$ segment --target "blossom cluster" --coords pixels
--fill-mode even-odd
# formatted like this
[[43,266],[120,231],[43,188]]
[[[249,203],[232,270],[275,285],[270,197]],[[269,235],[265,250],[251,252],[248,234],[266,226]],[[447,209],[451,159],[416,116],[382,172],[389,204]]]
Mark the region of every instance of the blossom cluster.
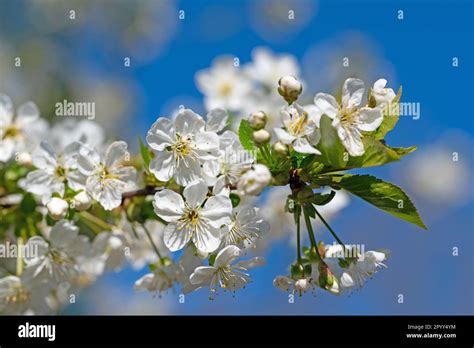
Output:
[[[184,294],[203,288],[209,288],[211,299],[221,290],[235,292],[251,282],[250,270],[267,262],[263,257],[249,254],[260,253],[270,240],[290,231],[296,240],[297,259],[287,276],[277,276],[274,281],[276,288],[301,294],[320,288],[335,294],[360,286],[385,263],[388,253],[384,251],[345,254],[349,250],[328,223],[328,219],[347,204],[347,190],[379,208],[425,228],[408,196],[396,186],[373,177],[341,174],[345,170],[386,164],[412,152],[415,148],[391,148],[380,140],[395,126],[397,115],[389,115],[387,105],[398,102],[399,96],[381,78],[370,88],[367,103],[363,103],[365,87],[361,80],[349,77],[344,83],[340,100],[326,93],[316,93],[311,103],[299,103],[303,89],[296,60],[288,55],[277,56],[264,49],[257,49],[252,62],[242,68],[227,58],[217,60],[209,70],[198,72],[196,79],[208,111],[204,117],[190,109],[182,108],[171,117],[159,117],[148,130],[145,142],[139,141],[140,155],[131,155],[125,141],[107,142],[102,128],[92,121],[67,120],[50,126],[40,117],[38,108],[31,101],[14,110],[10,97],[0,94],[0,241],[17,243],[33,253],[0,260],[0,313],[27,314],[54,314],[74,298],[79,289],[90,285],[106,271],[118,271],[129,264],[136,270],[148,266],[150,271],[135,282],[135,289],[159,294],[177,288]],[[336,246],[326,246],[314,236],[312,220],[319,226],[325,226],[337,241]],[[405,207],[397,208],[392,205],[394,196],[407,201]],[[303,231],[307,233],[311,246],[304,247]],[[265,199],[264,208],[256,206]]]

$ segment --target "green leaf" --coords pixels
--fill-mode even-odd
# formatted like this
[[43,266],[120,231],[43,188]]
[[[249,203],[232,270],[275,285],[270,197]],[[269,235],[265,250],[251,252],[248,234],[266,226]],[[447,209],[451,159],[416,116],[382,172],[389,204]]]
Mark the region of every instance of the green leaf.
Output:
[[365,136],[362,140],[364,145],[365,151],[363,155],[356,157],[350,157],[350,158],[346,165],[346,168],[360,168],[365,167],[380,166],[391,162],[400,160],[400,156],[397,152],[390,148],[386,146],[380,141],[375,139],[370,136]]
[[336,131],[332,125],[332,121],[327,115],[323,115],[320,121],[321,139],[319,142],[317,147],[322,154],[316,156],[317,161],[329,166],[337,168],[341,168],[345,167],[344,154],[346,152],[344,147],[340,141]]
[[140,137],[138,137],[138,142],[140,150],[141,155],[144,163],[145,170],[148,172],[151,158],[150,157],[150,153],[147,147],[145,146]]
[[401,85],[395,97],[391,103],[390,107],[387,107],[384,113],[384,118],[382,123],[376,131],[371,134],[375,139],[383,139],[387,133],[393,129],[397,123],[399,118],[399,101],[401,97],[402,91],[402,87]]
[[311,198],[311,203],[320,206],[328,204],[334,197],[336,193],[336,191],[332,191],[328,194],[315,193],[312,199]]
[[377,207],[397,217],[414,224],[422,228],[427,229],[427,227],[423,222],[416,208],[408,196],[397,186],[393,184],[385,182],[375,177],[368,175],[356,175],[348,174],[341,177],[335,178],[335,186],[343,188],[355,195],[356,195]]
[[256,150],[255,144],[253,143],[252,136],[254,130],[251,128],[247,120],[241,120],[239,128],[239,139],[244,149],[251,152]]
[[36,202],[32,194],[30,193],[26,193],[23,198],[19,206],[22,213],[26,215],[31,214],[35,211],[36,207]]
[[239,204],[241,200],[239,196],[238,195],[234,193],[230,193],[229,197],[231,201],[232,205],[233,208],[237,207]]
[[418,148],[415,146],[411,146],[406,148],[402,147],[390,147],[386,146],[390,149],[395,152],[401,157],[409,154],[415,151]]

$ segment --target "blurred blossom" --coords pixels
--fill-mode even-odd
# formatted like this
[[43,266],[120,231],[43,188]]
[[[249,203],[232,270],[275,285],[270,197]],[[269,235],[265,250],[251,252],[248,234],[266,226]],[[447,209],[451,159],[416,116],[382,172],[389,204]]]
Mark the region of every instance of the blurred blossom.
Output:
[[266,40],[274,42],[287,41],[291,39],[308,25],[308,24],[315,15],[317,10],[318,4],[316,0],[281,0],[277,1],[271,0],[262,0],[258,1],[250,1],[249,9],[251,24],[256,33]]
[[250,94],[252,86],[250,81],[241,71],[239,67],[234,64],[234,59],[230,56],[221,56],[216,58],[209,69],[198,71],[196,74],[196,83],[198,88],[205,96],[204,103],[208,111],[215,108],[224,108],[232,111],[237,110],[242,107],[246,101],[246,97]]
[[117,53],[114,45],[118,45],[124,55],[129,55],[139,62],[144,63],[148,62],[157,57],[163,50],[166,45],[171,42],[177,29],[178,19],[178,12],[174,0],[156,0],[150,1],[132,0],[118,0],[106,2],[93,2],[98,9],[96,8],[94,12],[94,24],[103,31],[103,35],[111,38],[105,42],[111,45],[113,55]]
[[76,141],[80,141],[88,144],[94,148],[98,149],[102,149],[105,139],[104,129],[95,122],[87,120],[67,119],[59,123],[56,123],[51,129],[50,145],[58,151],[62,151],[68,145]]
[[260,84],[271,93],[277,94],[278,81],[282,76],[291,75],[300,78],[300,69],[296,57],[290,54],[276,54],[266,47],[256,47],[252,52],[252,62],[246,65],[245,70],[248,76]]
[[[71,88],[74,98],[67,101],[78,102],[91,102],[95,103],[95,112],[96,116],[93,122],[97,122],[105,128],[106,132],[115,131],[120,131],[120,121],[124,121],[125,118],[131,114],[132,110],[135,110],[134,100],[137,93],[134,83],[130,80],[114,78],[109,78],[96,75],[93,77],[91,75],[79,81],[75,75],[74,84],[71,80]],[[54,102],[61,102],[64,100],[57,100]]]
[[284,75],[300,76],[300,69],[296,57],[287,53],[276,53],[265,47],[256,47],[252,52],[252,61],[240,67],[235,65],[232,56],[220,56],[215,59],[210,68],[196,72],[196,83],[199,89],[205,96],[205,105],[207,110],[217,107],[227,108],[234,113],[233,128],[236,129],[241,119],[256,111],[264,111],[267,115],[267,130],[272,130],[281,123],[280,110],[286,103],[282,97],[277,93],[278,81]]
[[[82,24],[84,24],[89,17],[87,12],[90,11],[90,1],[78,0],[70,0],[66,1],[62,0],[44,0],[40,1],[28,0],[23,1],[26,11],[27,21],[33,25],[32,30],[45,34],[52,33],[64,30],[78,30]],[[70,18],[72,13],[69,11],[74,11],[74,19]]]
[[473,164],[471,152],[474,147],[474,143],[472,137],[463,131],[459,130],[452,130],[445,133],[439,140],[432,144],[428,144],[419,148],[416,152],[408,157],[397,171],[401,175],[405,185],[415,194],[417,199],[422,200],[424,204],[429,205],[431,212],[437,205],[441,209],[450,206],[456,207],[464,205],[473,195],[472,183],[473,179]]
[[[342,82],[349,77],[356,77],[366,81],[368,85],[376,81],[380,76],[384,76],[393,86],[397,84],[394,78],[394,69],[391,63],[384,58],[382,53],[380,47],[362,34],[357,32],[348,32],[334,38],[330,38],[325,42],[317,44],[307,50],[303,58],[303,74],[307,81],[308,87],[307,92],[311,92],[309,97],[314,97],[314,91],[332,92],[340,89]],[[343,66],[344,58],[348,58],[349,66]]]

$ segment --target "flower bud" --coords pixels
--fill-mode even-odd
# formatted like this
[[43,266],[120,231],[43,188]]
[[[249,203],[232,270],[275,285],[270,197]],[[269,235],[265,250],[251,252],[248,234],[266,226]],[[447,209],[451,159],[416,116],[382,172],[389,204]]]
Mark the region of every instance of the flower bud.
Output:
[[19,165],[22,165],[27,166],[32,165],[32,156],[27,152],[22,152],[17,154],[16,159]]
[[295,76],[290,75],[286,75],[279,79],[279,84],[278,91],[281,96],[289,103],[287,104],[292,104],[298,97],[302,91],[302,85]]
[[92,201],[88,194],[84,191],[81,191],[73,197],[72,204],[73,207],[78,211],[83,211],[89,209],[92,203]]
[[263,129],[261,129],[257,131],[254,131],[252,135],[254,142],[258,145],[264,144],[271,140],[271,135],[267,130]]
[[284,144],[280,141],[277,142],[272,145],[273,149],[278,155],[285,156],[288,154],[288,146]]
[[272,180],[272,176],[268,168],[264,165],[260,164],[256,164],[253,169],[249,170],[243,174],[237,183],[237,188],[238,194],[242,196],[249,195],[256,195],[260,194],[263,190]]
[[60,220],[62,219],[66,216],[69,206],[67,202],[61,198],[53,197],[46,205],[49,215],[55,220]]
[[258,130],[264,128],[266,124],[267,118],[265,112],[261,111],[258,111],[251,113],[248,118],[249,126],[255,130]]

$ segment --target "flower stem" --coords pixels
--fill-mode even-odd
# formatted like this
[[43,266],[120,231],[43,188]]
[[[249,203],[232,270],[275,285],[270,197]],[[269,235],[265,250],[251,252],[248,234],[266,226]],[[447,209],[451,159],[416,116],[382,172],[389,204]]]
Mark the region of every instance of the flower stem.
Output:
[[164,260],[156,245],[153,240],[149,231],[145,226],[145,224],[142,224],[142,226],[152,246],[160,261]]
[[296,225],[297,229],[297,258],[298,264],[301,264],[301,244],[300,231],[301,225],[300,218],[301,214],[295,214]]
[[337,235],[335,232],[326,221],[318,211],[315,207],[315,211],[316,213],[323,223],[327,228],[339,244],[345,249],[345,245]]

